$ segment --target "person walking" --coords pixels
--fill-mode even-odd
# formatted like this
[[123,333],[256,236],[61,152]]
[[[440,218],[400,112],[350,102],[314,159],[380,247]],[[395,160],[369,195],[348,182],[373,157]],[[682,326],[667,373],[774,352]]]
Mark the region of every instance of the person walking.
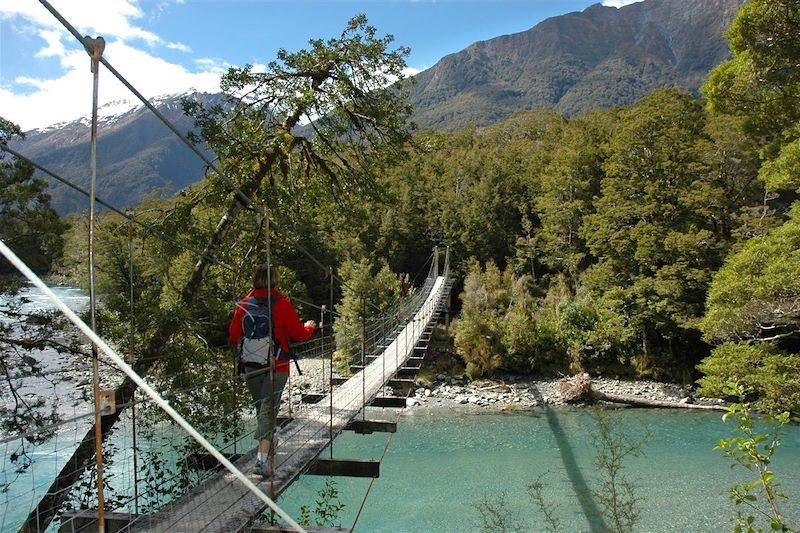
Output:
[[312,319],[302,323],[290,301],[277,290],[280,278],[277,267],[262,264],[255,267],[252,280],[253,288],[236,306],[229,328],[229,341],[236,354],[237,363],[244,375],[256,409],[257,427],[255,436],[258,441],[258,450],[256,467],[263,475],[267,475],[268,459],[272,453],[276,419],[280,406],[282,393],[289,376],[291,343],[307,340],[314,334],[315,323]]

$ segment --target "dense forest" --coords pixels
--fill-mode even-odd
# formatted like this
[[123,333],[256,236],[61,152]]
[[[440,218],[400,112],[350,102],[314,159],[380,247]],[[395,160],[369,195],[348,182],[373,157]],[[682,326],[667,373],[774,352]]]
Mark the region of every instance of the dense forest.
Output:
[[[578,371],[699,383],[701,394],[722,395],[729,382],[738,382],[762,408],[800,410],[800,160],[800,83],[797,2],[783,0],[746,3],[727,33],[734,57],[710,74],[701,101],[676,89],[659,89],[634,105],[568,118],[549,110],[521,111],[498,125],[445,133],[417,131],[405,125],[407,84],[386,85],[400,75],[407,49],[390,50],[391,38],[378,38],[363,18],[356,18],[338,40],[312,42],[309,51],[282,53],[267,73],[232,67],[221,82],[236,107],[207,107],[187,101],[186,112],[196,120],[200,141],[216,153],[218,166],[205,180],[168,199],[148,199],[136,210],[135,219],[153,230],[135,229],[135,278],[129,279],[128,220],[105,212],[97,221],[99,291],[105,295],[100,328],[126,350],[130,284],[134,283],[136,336],[147,370],[169,380],[170,367],[224,358],[227,322],[232,305],[246,289],[252,265],[264,261],[265,212],[274,223],[270,252],[281,267],[285,291],[305,301],[327,303],[330,274],[307,258],[307,250],[378,307],[387,306],[399,290],[398,275],[417,275],[435,245],[450,247],[461,314],[451,327],[454,347],[471,378],[503,372],[548,375]],[[56,271],[79,280],[85,265],[86,217],[72,216]],[[297,134],[303,116],[321,117],[310,125]],[[345,297],[338,311],[358,313]],[[173,355],[159,368],[153,364],[166,351]],[[6,164],[3,179],[14,178]]]
[[[733,55],[710,74],[699,99],[672,87],[655,91],[631,106],[567,117],[550,110],[523,110],[497,125],[447,132],[419,131],[409,124],[408,83],[402,76],[408,49],[395,48],[359,15],[335,39],[311,41],[308,50],[284,52],[262,72],[247,66],[230,68],[220,83],[229,101],[221,105],[185,100],[184,109],[197,125],[191,139],[216,154],[204,180],[168,199],[149,197],[128,215],[106,210],[94,220],[96,286],[102,300],[97,321],[99,332],[130,356],[132,369],[169,395],[170,404],[203,432],[236,441],[237,424],[218,414],[236,412],[246,391],[229,386],[234,370],[226,334],[233,306],[249,288],[253,267],[270,259],[280,267],[282,287],[305,317],[315,316],[334,291],[338,355],[343,361],[358,351],[358,343],[341,324],[370,310],[386,310],[403,292],[405,279],[419,282],[435,245],[449,249],[459,311],[449,330],[459,370],[472,379],[506,373],[547,376],[585,371],[595,375],[650,378],[698,385],[699,395],[743,397],[727,413],[748,423],[750,404],[763,411],[800,413],[800,198],[800,4],[795,0],[749,0],[726,33]],[[0,238],[37,271],[76,284],[86,284],[88,215],[59,220],[30,164],[7,156],[0,163]],[[16,324],[0,323],[1,363],[16,404],[0,412],[3,429],[18,435],[56,421],[57,413],[23,401],[14,380],[40,371],[26,350],[45,348],[85,354],[86,346],[39,326],[39,338],[14,337]],[[55,483],[68,488],[89,472],[95,446],[92,428],[85,435]],[[137,384],[121,376],[113,386],[117,409],[100,420],[105,439],[127,406],[135,404]],[[38,504],[48,523],[70,493],[58,489]],[[1,261],[0,278],[4,294],[22,286],[9,263]],[[0,143],[21,135],[18,126],[0,121]],[[153,408],[144,414],[150,423],[164,415]]]

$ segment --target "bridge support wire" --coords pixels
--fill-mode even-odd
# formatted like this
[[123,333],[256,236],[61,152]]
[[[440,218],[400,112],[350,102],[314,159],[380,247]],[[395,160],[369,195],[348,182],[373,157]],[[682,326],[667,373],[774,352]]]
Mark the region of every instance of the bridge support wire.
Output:
[[0,253],[30,281],[46,295],[64,314],[73,323],[94,343],[132,380],[162,409],[191,436],[224,466],[237,479],[284,520],[291,527],[297,531],[305,533],[304,529],[298,524],[270,498],[265,494],[210,443],[199,433],[153,389],[117,353],[84,322],[21,260],[15,254],[4,242],[0,239]]

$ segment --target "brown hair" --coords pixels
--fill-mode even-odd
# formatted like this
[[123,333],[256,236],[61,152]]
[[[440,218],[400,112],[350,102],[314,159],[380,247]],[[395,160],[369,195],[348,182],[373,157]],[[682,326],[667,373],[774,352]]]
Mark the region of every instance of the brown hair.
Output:
[[276,287],[279,281],[280,276],[277,268],[273,265],[260,264],[256,266],[252,277],[253,287],[257,289],[267,289],[269,284],[272,287]]

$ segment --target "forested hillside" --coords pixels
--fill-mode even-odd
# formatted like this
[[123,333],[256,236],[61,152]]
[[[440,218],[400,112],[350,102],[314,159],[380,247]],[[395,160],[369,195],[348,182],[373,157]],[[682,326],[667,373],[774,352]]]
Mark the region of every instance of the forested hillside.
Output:
[[[591,110],[633,104],[657,88],[677,86],[695,96],[710,70],[731,55],[722,33],[733,18],[743,0],[646,0],[619,9],[597,5],[581,11],[547,19],[529,30],[476,43],[441,59],[437,64],[415,76],[416,83],[410,87],[411,119],[422,128],[451,132],[471,124],[480,126],[496,124],[518,111],[545,108],[572,116]],[[98,196],[119,206],[134,207],[148,194],[167,196],[203,179],[204,164],[149,112],[141,106],[114,114],[108,109],[98,128]],[[29,131],[25,142],[12,142],[12,146],[52,171],[82,187],[87,188],[89,140],[88,118],[42,130]],[[53,207],[61,214],[89,209],[84,197],[55,180],[49,179]],[[182,112],[179,96],[160,98],[152,103],[184,134],[192,128],[191,120]],[[184,95],[214,105],[222,96],[195,93]]]
[[[794,65],[800,56],[793,35],[794,25],[777,3],[751,2],[744,8],[729,33],[735,57],[716,70],[704,88],[709,104],[677,89],[658,89],[635,105],[568,118],[553,111],[520,112],[497,126],[416,135],[403,151],[353,152],[349,156],[370,167],[372,175],[353,173],[344,183],[333,159],[314,160],[314,167],[297,164],[306,141],[283,133],[281,158],[261,173],[264,188],[255,188],[282,229],[274,236],[273,251],[296,293],[319,302],[327,301],[328,277],[297,250],[299,244],[325,261],[378,294],[381,277],[363,276],[387,266],[396,273],[418,273],[434,244],[451,248],[463,306],[453,330],[455,347],[472,378],[505,371],[548,374],[585,370],[601,374],[636,376],[692,382],[703,373],[703,392],[720,394],[729,380],[743,381],[770,409],[780,405],[800,409],[798,338],[800,331],[800,288],[797,193],[800,83]],[[213,176],[170,201],[152,201],[144,206],[149,221],[177,239],[203,244],[226,204],[228,185]],[[192,254],[146,240],[142,256],[148,281],[141,312],[156,317],[150,306],[173,306],[180,294],[175,281],[192,272]],[[227,309],[246,284],[246,274],[235,276],[213,267],[200,290],[205,309],[192,311],[204,337],[223,347]],[[233,175],[245,176],[260,165],[239,156],[266,141],[243,133],[246,144],[231,143],[217,121],[195,108],[205,134]],[[258,218],[236,222],[220,254],[231,265],[255,261],[260,245]],[[127,253],[122,236],[113,241],[123,222],[109,214],[102,225],[112,243],[105,260],[106,291],[127,295],[126,281],[113,273]],[[353,148],[330,144],[345,155]]]
[[[123,207],[135,207],[142,198],[150,194],[168,196],[202,179],[205,164],[147,109],[140,105],[133,109],[103,117],[99,120],[98,133],[97,189],[99,198]],[[86,155],[90,152],[90,130],[87,118],[54,127],[27,132],[25,140],[13,139],[10,145],[46,168],[85,190],[89,188],[89,163]],[[181,98],[199,99],[212,105],[219,98],[210,94],[192,93],[160,99],[151,103],[184,135],[191,130],[193,121],[182,112]],[[53,207],[61,214],[88,210],[88,202],[84,196],[62,183],[42,174],[50,183],[48,190],[52,198]]]

